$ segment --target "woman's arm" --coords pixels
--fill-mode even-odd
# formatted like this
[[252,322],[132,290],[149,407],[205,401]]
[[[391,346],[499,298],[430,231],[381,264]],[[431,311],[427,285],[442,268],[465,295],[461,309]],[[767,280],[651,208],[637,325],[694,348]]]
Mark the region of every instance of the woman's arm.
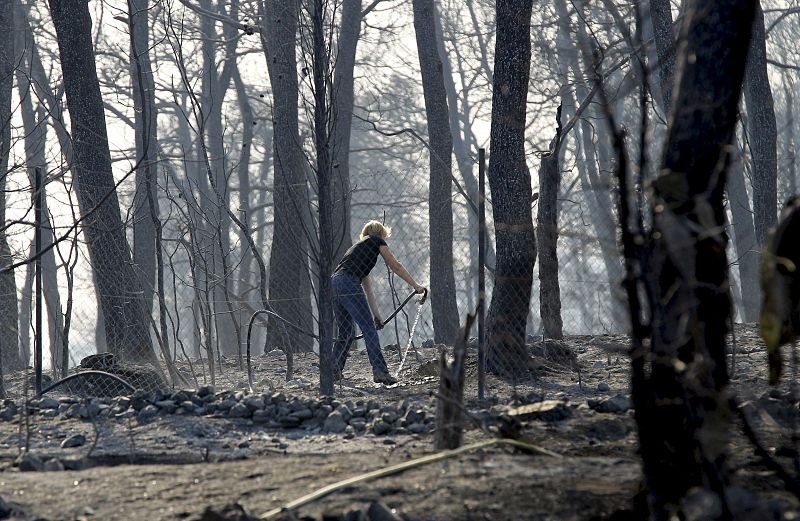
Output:
[[362,285],[364,288],[367,298],[369,306],[372,312],[374,321],[377,329],[381,329],[383,326],[383,322],[379,312],[377,303],[372,288],[372,279],[368,274],[362,281]]
[[402,264],[397,260],[387,245],[382,245],[379,250],[387,265],[391,270],[406,282],[413,287],[416,293],[424,293],[425,288],[417,283]]

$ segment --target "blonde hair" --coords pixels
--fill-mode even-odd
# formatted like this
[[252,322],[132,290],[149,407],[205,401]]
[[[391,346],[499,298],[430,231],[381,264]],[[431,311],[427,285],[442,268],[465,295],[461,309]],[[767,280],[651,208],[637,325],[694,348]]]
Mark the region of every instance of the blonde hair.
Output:
[[382,239],[388,238],[391,234],[391,228],[376,220],[371,220],[364,225],[361,231],[360,238],[361,240],[369,236],[376,236]]

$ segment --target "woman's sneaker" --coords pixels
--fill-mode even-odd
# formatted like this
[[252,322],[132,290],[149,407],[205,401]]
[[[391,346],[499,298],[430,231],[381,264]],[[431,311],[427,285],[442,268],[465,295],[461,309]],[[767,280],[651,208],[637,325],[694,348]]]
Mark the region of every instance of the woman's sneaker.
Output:
[[373,373],[373,380],[375,383],[379,383],[387,385],[393,385],[398,382],[396,378],[392,377],[390,373],[387,371],[374,370]]

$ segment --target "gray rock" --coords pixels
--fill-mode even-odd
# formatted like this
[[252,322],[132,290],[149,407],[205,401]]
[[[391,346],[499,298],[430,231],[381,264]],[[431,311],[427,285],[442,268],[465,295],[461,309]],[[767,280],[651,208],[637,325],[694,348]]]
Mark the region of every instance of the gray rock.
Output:
[[384,504],[380,502],[373,502],[370,506],[367,512],[367,516],[370,521],[402,521],[402,518],[395,514],[394,511]]
[[349,421],[352,417],[351,409],[345,404],[343,404],[338,406],[334,412],[339,412],[342,416],[345,422],[349,422]]
[[61,471],[65,470],[63,463],[59,460],[54,458],[49,460],[44,463],[42,470],[47,471]]
[[301,420],[307,420],[313,418],[314,414],[310,408],[307,407],[294,412],[291,415],[295,416]]
[[424,410],[417,408],[409,408],[403,420],[403,425],[406,426],[417,423],[421,423],[425,421],[425,417],[426,415]]
[[51,397],[44,397],[39,401],[38,406],[41,409],[58,409],[59,405],[59,401]]
[[425,339],[427,340],[423,341],[421,345],[423,349],[424,348],[428,349],[434,347],[435,343],[433,339]]
[[131,406],[134,410],[139,411],[143,409],[152,402],[152,396],[147,392],[143,390],[137,390],[130,398],[131,402]]
[[245,404],[241,403],[237,403],[232,407],[231,407],[228,413],[230,417],[239,418],[245,418],[251,416],[251,411]]
[[265,405],[263,397],[259,396],[251,396],[245,399],[244,404],[252,411],[263,409]]
[[15,416],[17,412],[17,408],[13,405],[9,405],[2,409],[0,409],[0,420],[5,421],[11,421]]
[[317,409],[315,413],[315,417],[321,418],[325,418],[333,411],[333,407],[331,405],[327,404],[323,404]]
[[602,369],[605,367],[605,363],[602,361],[597,361],[593,363],[592,368],[595,369]]
[[159,408],[154,405],[148,405],[140,410],[138,414],[138,422],[143,423],[149,421],[157,416],[159,412]]
[[603,413],[623,413],[631,409],[632,405],[629,397],[622,394],[618,394],[609,398],[598,400],[588,400],[588,406],[595,411]]
[[373,430],[374,434],[378,436],[388,434],[392,429],[392,425],[383,420],[378,420],[380,421],[375,422],[373,426]]
[[295,416],[289,415],[281,416],[278,420],[282,427],[287,428],[295,428],[299,426],[301,422],[301,420]]
[[169,399],[176,403],[180,403],[191,400],[193,392],[181,390],[174,392]]
[[189,412],[195,412],[198,408],[193,401],[189,400],[188,400],[181,403],[180,402],[180,407],[186,411]]
[[64,439],[61,444],[60,443],[61,448],[69,448],[80,447],[86,444],[86,436],[82,434],[75,434]]
[[177,408],[176,402],[172,400],[161,400],[163,401],[158,401],[153,404],[168,414],[171,414],[175,412]]
[[602,382],[598,384],[597,389],[597,390],[601,392],[605,392],[609,391],[610,387],[607,382]]
[[199,387],[197,394],[199,397],[204,398],[208,396],[212,396],[216,393],[215,385],[204,385]]
[[41,459],[37,456],[33,454],[27,453],[19,456],[15,461],[16,466],[18,467],[20,471],[41,471],[44,465]]
[[428,428],[426,425],[419,423],[413,423],[407,426],[407,428],[408,432],[416,434],[427,432]]
[[356,417],[351,419],[350,424],[356,431],[361,432],[365,430],[366,428],[366,421],[364,418]]
[[326,432],[338,434],[344,432],[348,425],[343,415],[339,408],[333,412],[326,418],[324,422],[323,427]]
[[351,439],[355,437],[356,433],[356,431],[352,426],[348,425],[345,429],[344,434],[344,438],[347,439]]
[[252,418],[255,423],[266,423],[270,421],[270,415],[267,411],[263,410],[259,410],[253,411]]
[[228,411],[230,410],[239,403],[233,398],[228,398],[223,401],[217,404],[216,409],[220,411]]

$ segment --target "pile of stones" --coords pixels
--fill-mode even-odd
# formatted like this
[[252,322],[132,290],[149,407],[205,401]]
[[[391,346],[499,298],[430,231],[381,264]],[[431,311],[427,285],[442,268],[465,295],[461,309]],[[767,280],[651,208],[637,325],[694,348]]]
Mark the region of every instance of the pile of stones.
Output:
[[[30,401],[30,411],[42,417],[53,418],[59,417],[89,420],[105,418],[127,419],[132,418],[143,424],[167,416],[204,416],[245,421],[272,429],[301,429],[315,433],[321,432],[344,435],[350,437],[370,432],[378,436],[392,434],[425,434],[434,429],[434,416],[429,405],[407,399],[397,403],[382,404],[374,400],[342,401],[332,397],[312,398],[288,395],[282,392],[262,394],[239,391],[215,392],[214,386],[203,386],[196,390],[162,391],[150,392],[138,391],[129,396],[82,399],[68,397],[59,399],[47,396]],[[22,413],[21,406],[6,399],[0,408],[0,421],[11,421]]]

